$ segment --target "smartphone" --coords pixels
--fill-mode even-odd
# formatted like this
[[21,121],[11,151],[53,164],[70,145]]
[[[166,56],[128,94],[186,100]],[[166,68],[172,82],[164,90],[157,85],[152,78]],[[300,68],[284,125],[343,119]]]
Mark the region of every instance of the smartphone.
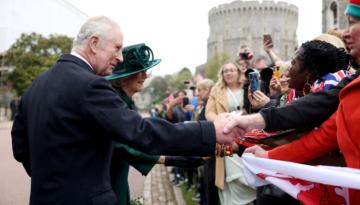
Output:
[[260,90],[260,88],[259,77],[260,77],[258,72],[250,72],[248,75],[248,77],[250,85],[250,89],[252,93],[256,91],[256,90]]
[[264,42],[269,41],[269,43],[272,43],[272,38],[270,34],[264,34],[263,36],[263,40]]
[[275,66],[273,69],[273,77],[277,78],[278,79],[282,78],[281,77],[281,72],[279,68],[280,67]]
[[184,107],[189,104],[190,104],[189,99],[188,97],[184,97],[183,100],[183,107]]

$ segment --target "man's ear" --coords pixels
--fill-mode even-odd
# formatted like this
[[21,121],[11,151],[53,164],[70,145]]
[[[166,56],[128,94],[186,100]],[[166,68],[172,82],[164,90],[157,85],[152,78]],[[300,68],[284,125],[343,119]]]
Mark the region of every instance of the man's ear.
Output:
[[100,42],[100,40],[98,36],[97,35],[93,35],[90,37],[89,44],[90,50],[95,54],[97,53]]

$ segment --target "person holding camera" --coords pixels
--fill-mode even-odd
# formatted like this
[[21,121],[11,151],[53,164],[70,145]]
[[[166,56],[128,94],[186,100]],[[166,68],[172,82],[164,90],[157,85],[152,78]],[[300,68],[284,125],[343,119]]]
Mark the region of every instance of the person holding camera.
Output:
[[248,94],[248,98],[250,102],[252,107],[255,109],[261,109],[276,106],[281,106],[285,105],[288,101],[288,96],[291,90],[289,87],[289,82],[288,84],[289,76],[289,68],[282,72],[279,79],[277,77],[273,77],[270,82],[269,91],[270,89],[270,96],[265,95],[264,93],[259,90],[256,91]]
[[187,121],[189,120],[186,114],[186,111],[191,108],[189,108],[189,99],[187,98],[187,94],[185,90],[183,90],[176,92],[174,95],[174,99],[169,102],[166,115],[166,119],[171,122],[174,123]]
[[[245,72],[245,78],[246,80],[244,86],[244,108],[247,112],[248,113],[254,113],[258,111],[258,109],[254,108],[251,104],[249,100],[248,95],[253,93],[254,92],[255,92],[254,88],[256,88],[256,90],[260,90],[262,92],[266,95],[270,95],[270,90],[269,88],[271,79],[273,74],[273,70],[269,67],[270,63],[268,59],[264,56],[263,55],[259,55],[254,61],[252,67],[253,68],[248,68]],[[257,75],[253,75],[253,78],[250,79],[249,76],[250,73],[257,73]],[[249,86],[252,85],[251,93],[249,93]],[[256,78],[254,77],[257,76]],[[255,80],[256,82],[253,81]]]
[[[247,149],[246,152],[250,152],[259,157],[281,160],[291,161],[300,163],[305,162],[323,155],[328,152],[339,148],[343,154],[346,161],[346,166],[351,168],[360,169],[359,155],[360,151],[359,146],[359,110],[360,80],[359,76],[360,72],[358,63],[360,62],[360,9],[360,2],[349,0],[346,9],[348,25],[343,34],[343,37],[349,49],[349,53],[352,57],[352,65],[357,69],[356,73],[343,79],[338,85],[327,91],[323,92],[317,92],[307,96],[298,101],[280,109],[267,109],[268,112],[252,115],[245,118],[240,116],[231,123],[229,123],[227,129],[238,127],[239,129],[246,130],[257,128],[275,129],[296,127],[300,125],[315,126],[322,123],[318,130],[314,130],[292,143],[280,146],[270,151],[266,151],[256,146]],[[347,194],[348,204],[360,204],[360,190],[348,189]],[[296,116],[295,120],[286,121],[281,123],[285,114]]]
[[263,37],[263,46],[265,51],[268,55],[270,58],[273,64],[277,67],[279,67],[281,72],[283,72],[288,66],[287,67],[287,62],[283,60],[275,53],[273,49],[274,45],[272,38],[270,34],[264,34]]
[[[177,91],[174,95],[174,99],[170,101],[167,110],[166,115],[166,119],[171,122],[174,123],[189,121],[191,120],[191,115],[188,114],[193,110],[192,106],[189,101],[189,99],[185,90]],[[186,171],[188,176],[188,182],[187,189],[189,189],[193,184],[192,179],[193,169],[190,168],[186,170],[185,169],[178,167],[175,166],[174,169],[175,179],[174,177],[175,183],[175,184],[179,184],[180,182],[185,180],[184,176]]]
[[254,56],[254,54],[252,50],[249,46],[245,45],[241,45],[238,54],[239,60],[237,62],[240,66],[243,72],[244,72],[251,67],[252,63],[252,60]]
[[[244,93],[243,89],[244,73],[242,69],[233,62],[229,62],[222,65],[218,75],[218,80],[212,89],[209,96],[206,107],[205,114],[207,120],[212,121],[221,113],[228,113],[235,112],[240,113],[244,112],[243,105]],[[247,204],[255,200],[256,194],[254,189],[248,186],[243,175],[242,162],[239,156],[235,155],[232,157],[216,157],[215,180],[215,184],[219,190],[219,198],[222,205],[228,205],[236,203],[237,204]]]

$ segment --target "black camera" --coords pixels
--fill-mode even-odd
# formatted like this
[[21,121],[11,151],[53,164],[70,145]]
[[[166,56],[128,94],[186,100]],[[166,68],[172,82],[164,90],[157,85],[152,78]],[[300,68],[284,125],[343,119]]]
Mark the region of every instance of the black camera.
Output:
[[249,57],[250,53],[248,52],[242,52],[244,53],[239,53],[239,55],[240,59],[245,60],[250,60],[250,55]]
[[190,104],[189,98],[188,97],[184,97],[182,103],[183,103],[183,107],[184,107],[189,104]]

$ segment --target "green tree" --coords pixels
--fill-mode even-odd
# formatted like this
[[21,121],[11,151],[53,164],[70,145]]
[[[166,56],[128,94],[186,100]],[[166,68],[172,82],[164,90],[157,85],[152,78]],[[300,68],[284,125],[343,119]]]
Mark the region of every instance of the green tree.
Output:
[[150,85],[146,88],[147,90],[148,88],[151,93],[153,99],[156,103],[160,103],[166,97],[166,92],[169,84],[165,77],[157,76],[151,80]]
[[221,53],[223,54],[215,54],[215,56],[209,60],[205,67],[205,77],[214,80],[216,83],[218,76],[218,74],[220,67],[230,59],[229,55],[225,53]]
[[192,80],[192,74],[189,68],[184,67],[183,69],[182,69],[170,79],[170,86],[175,89],[178,90],[182,90],[187,88],[185,84],[184,85],[184,81],[187,81]]
[[46,38],[39,34],[35,33],[29,34],[22,34],[16,41],[7,51],[5,57],[5,64],[15,66],[15,70],[7,77],[7,81],[12,84],[16,92],[20,95],[24,92],[25,89],[29,87],[34,79],[41,73],[47,70],[59,57],[62,53],[66,53],[70,52],[71,47],[72,43],[72,39],[66,36],[60,35],[51,35],[47,38]]

